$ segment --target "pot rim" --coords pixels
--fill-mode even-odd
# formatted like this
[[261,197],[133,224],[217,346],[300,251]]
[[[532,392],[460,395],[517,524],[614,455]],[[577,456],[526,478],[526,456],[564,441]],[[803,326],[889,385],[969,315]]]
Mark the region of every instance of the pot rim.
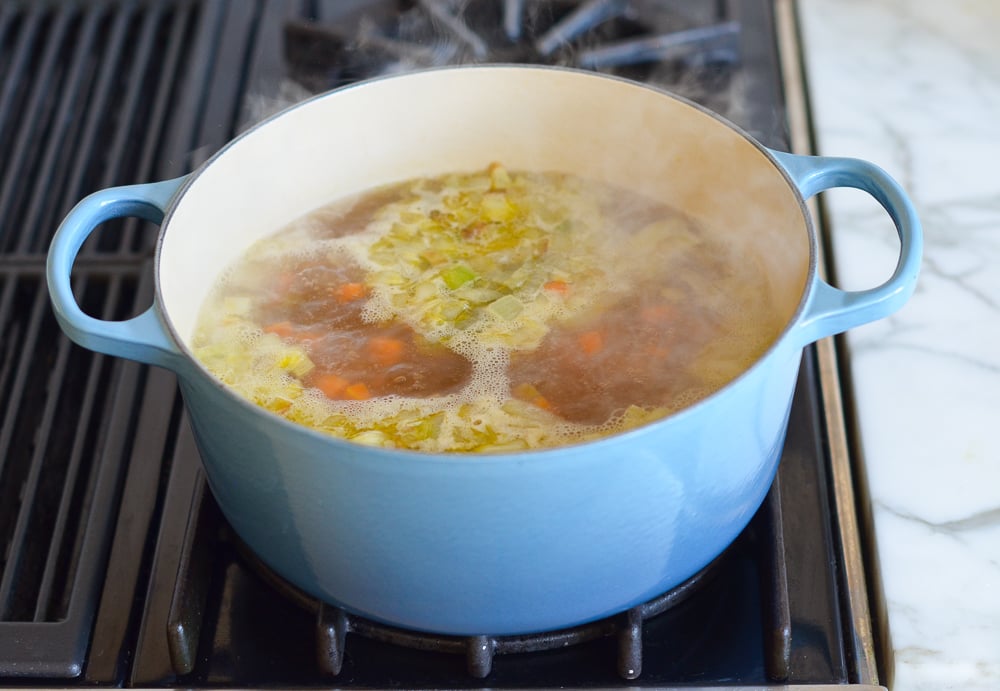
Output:
[[[411,464],[415,460],[436,464],[468,464],[473,457],[475,464],[556,461],[563,459],[575,460],[581,447],[593,448],[621,444],[650,433],[662,426],[683,424],[684,420],[697,415],[759,369],[779,350],[787,345],[788,338],[800,321],[814,287],[818,266],[818,240],[813,220],[798,185],[769,149],[750,134],[718,113],[685,97],[656,86],[615,75],[604,74],[567,66],[512,63],[477,63],[426,68],[400,74],[383,75],[359,81],[317,94],[272,114],[231,139],[208,159],[187,175],[171,198],[162,220],[154,251],[154,288],[155,304],[162,324],[183,356],[189,372],[202,376],[234,403],[241,406],[253,415],[330,443],[349,452],[363,450],[368,454],[387,459],[403,454]],[[165,309],[160,280],[160,265],[162,245],[175,210],[187,191],[209,167],[238,143],[290,112],[344,92],[389,80],[399,80],[430,73],[470,70],[557,71],[597,80],[615,81],[680,102],[711,118],[739,135],[761,153],[783,178],[793,194],[805,223],[809,252],[802,293],[795,309],[780,332],[762,354],[730,381],[698,401],[669,415],[637,427],[586,441],[514,452],[428,452],[411,449],[367,446],[290,421],[243,398],[208,370],[194,355],[184,338],[180,336]]]

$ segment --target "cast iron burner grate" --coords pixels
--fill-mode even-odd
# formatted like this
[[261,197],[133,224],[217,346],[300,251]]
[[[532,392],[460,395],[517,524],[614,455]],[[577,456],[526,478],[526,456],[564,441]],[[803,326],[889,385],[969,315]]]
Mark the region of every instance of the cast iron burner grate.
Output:
[[[317,671],[325,678],[338,677],[344,663],[348,633],[375,641],[414,650],[464,656],[467,673],[478,680],[490,676],[495,656],[525,654],[579,646],[601,638],[615,638],[618,676],[626,680],[638,679],[642,673],[645,624],[694,597],[725,568],[729,550],[679,586],[620,614],[571,628],[517,636],[450,636],[403,629],[382,624],[321,602],[289,583],[265,564],[226,526],[204,484],[196,481],[195,502],[184,543],[167,625],[171,662],[177,675],[189,674],[196,664],[206,594],[211,591],[211,572],[203,568],[210,561],[206,556],[215,550],[214,543],[221,536],[233,544],[241,562],[262,579],[265,585],[314,617],[314,637]],[[791,651],[791,624],[784,536],[781,518],[780,480],[776,479],[760,510],[741,539],[749,539],[759,574],[763,612],[765,671],[771,681],[784,681],[789,675]]]
[[710,107],[724,113],[731,107],[725,100],[730,93],[729,83],[741,61],[740,22],[732,18],[724,3],[686,3],[667,0],[497,0],[385,0],[373,2],[346,2],[357,9],[345,9],[335,18],[317,22],[291,21],[285,24],[285,52],[292,79],[313,93],[372,77],[437,66],[473,63],[525,63],[569,66],[615,74],[659,85],[699,100],[712,100]]
[[465,655],[467,673],[476,678],[486,678],[492,670],[494,656],[546,651],[589,642],[598,638],[612,636],[616,638],[618,655],[617,672],[622,679],[637,679],[642,671],[642,635],[644,622],[688,600],[714,572],[718,562],[713,562],[682,584],[655,598],[618,615],[575,627],[520,636],[445,636],[391,627],[347,612],[340,608],[320,602],[299,590],[269,569],[263,562],[244,547],[244,556],[251,568],[279,592],[316,616],[317,662],[319,669],[324,675],[334,677],[340,673],[343,663],[347,632],[374,640],[419,650]]

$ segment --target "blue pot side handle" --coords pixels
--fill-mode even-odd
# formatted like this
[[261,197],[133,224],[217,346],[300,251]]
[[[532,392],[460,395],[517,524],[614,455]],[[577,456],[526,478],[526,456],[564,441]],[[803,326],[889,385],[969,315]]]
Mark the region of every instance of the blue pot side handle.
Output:
[[123,321],[106,321],[89,316],[80,309],[73,292],[70,279],[73,264],[82,245],[99,224],[114,218],[136,216],[157,224],[162,222],[168,204],[185,179],[184,177],[161,182],[109,188],[90,195],[78,203],[69,213],[55,234],[48,254],[46,271],[49,294],[57,320],[64,331],[77,344],[98,352],[156,365],[172,368],[182,356],[163,326],[154,307],[131,319]]
[[922,231],[914,206],[897,182],[879,167],[864,160],[834,157],[806,156],[770,151],[795,183],[804,199],[834,187],[848,187],[862,190],[873,196],[889,214],[900,237],[900,256],[894,272],[886,282],[869,290],[847,291],[835,288],[817,275],[797,330],[803,345],[884,317],[900,309],[913,293],[919,271],[922,253]]

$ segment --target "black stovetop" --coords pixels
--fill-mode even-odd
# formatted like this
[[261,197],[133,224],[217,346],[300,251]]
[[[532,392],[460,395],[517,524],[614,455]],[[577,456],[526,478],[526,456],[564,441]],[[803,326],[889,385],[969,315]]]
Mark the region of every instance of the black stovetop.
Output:
[[[50,311],[44,284],[45,249],[59,221],[79,198],[102,187],[171,178],[192,170],[253,120],[298,97],[382,72],[439,64],[442,59],[547,61],[596,68],[668,87],[718,110],[769,146],[788,148],[772,10],[768,1],[470,0],[458,4],[442,0],[205,0],[0,3],[0,499],[0,685],[221,686],[512,687],[650,685],[761,685],[786,679],[790,683],[846,683],[855,677],[847,651],[843,578],[834,526],[822,403],[812,347],[805,352],[778,482],[761,512],[688,597],[633,632],[625,619],[601,624],[610,635],[556,650],[495,655],[485,680],[470,675],[465,655],[400,647],[349,618],[344,650],[334,645],[344,617],[331,608],[289,598],[258,569],[220,516],[206,489],[176,383],[168,372],[87,352],[63,338]],[[131,220],[108,222],[80,252],[73,279],[84,310],[109,320],[135,315],[151,301],[154,226]],[[553,38],[579,5],[609,17],[563,45]],[[617,671],[628,635],[641,651],[642,676],[626,683]],[[710,27],[701,49],[689,33],[672,42],[659,34]],[[480,56],[481,43],[501,47],[495,58]],[[444,640],[444,649],[465,650],[464,640]],[[518,28],[510,24],[513,7],[524,12]]]

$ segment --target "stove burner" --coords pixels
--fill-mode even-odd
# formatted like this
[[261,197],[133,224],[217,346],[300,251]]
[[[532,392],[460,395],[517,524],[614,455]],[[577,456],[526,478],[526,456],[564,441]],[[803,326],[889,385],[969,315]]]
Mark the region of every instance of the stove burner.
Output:
[[578,55],[576,61],[579,66],[593,69],[685,57],[690,53],[693,47],[701,46],[705,60],[715,59],[721,62],[738,60],[734,47],[723,45],[709,50],[713,45],[721,40],[735,38],[739,31],[739,24],[735,22],[724,23],[622,42],[582,51]]
[[[211,576],[208,566],[220,538],[234,547],[237,559],[273,591],[313,616],[318,671],[328,678],[339,675],[344,661],[346,637],[349,632],[377,642],[421,651],[464,655],[469,676],[482,679],[491,674],[495,655],[551,651],[610,637],[617,639],[617,675],[629,681],[642,674],[644,625],[684,602],[725,570],[731,548],[678,587],[616,616],[570,628],[521,636],[451,636],[407,630],[375,622],[321,602],[300,590],[270,569],[226,524],[198,472],[193,474],[192,500],[167,621],[167,634],[171,663],[177,674],[186,674],[194,670]],[[759,573],[762,605],[762,637],[767,677],[775,682],[787,679],[789,673],[791,629],[784,535],[782,527],[780,482],[777,478],[747,532]]]
[[606,21],[622,15],[630,4],[626,0],[588,0],[552,27],[534,43],[540,55],[548,56],[561,46],[569,44],[575,38]]
[[617,639],[617,672],[622,679],[631,680],[639,677],[642,670],[642,635],[644,622],[684,602],[712,577],[726,556],[722,555],[682,584],[657,597],[618,615],[570,628],[517,636],[449,636],[402,629],[382,624],[318,601],[277,575],[242,543],[238,543],[240,553],[252,570],[277,591],[302,608],[316,614],[317,663],[321,671],[328,676],[337,676],[342,668],[347,632],[374,640],[418,650],[465,655],[467,672],[475,678],[485,678],[490,674],[495,655],[548,651],[586,643],[599,638],[613,636]]
[[[291,21],[285,25],[285,51],[292,78],[312,91],[321,91],[364,78],[435,66],[490,62],[542,63],[609,71],[670,86],[683,73],[684,84],[702,80],[716,83],[720,73],[726,74],[740,62],[739,21],[720,21],[718,16],[687,17],[681,4],[665,0],[536,0],[530,4],[522,0],[416,0],[405,10],[385,1],[373,2],[330,23]],[[705,70],[706,75],[691,75],[691,71]]]

